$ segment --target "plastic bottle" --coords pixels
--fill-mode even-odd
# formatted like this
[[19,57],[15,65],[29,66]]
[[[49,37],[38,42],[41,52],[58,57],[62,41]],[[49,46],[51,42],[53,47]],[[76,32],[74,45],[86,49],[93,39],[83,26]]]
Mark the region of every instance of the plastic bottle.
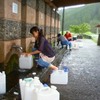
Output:
[[32,81],[31,86],[33,84],[35,88],[39,89],[43,87],[43,84],[40,82],[39,77],[34,77],[33,82]]
[[37,97],[38,99],[36,100],[60,100],[60,95],[58,91],[56,90],[57,88],[53,86],[50,87],[52,88],[48,87],[44,87],[41,89],[40,90],[37,95]]
[[33,60],[32,55],[24,56],[26,55],[21,55],[19,59],[19,65],[20,69],[31,69],[33,66]]
[[6,75],[4,71],[1,73],[0,71],[0,94],[2,94],[6,93]]
[[67,69],[63,69],[65,70],[58,70],[53,72],[50,76],[50,80],[51,84],[67,84],[68,82],[68,74]]
[[36,95],[33,93],[35,93],[35,89],[33,85],[31,85],[28,83],[27,82],[25,89],[25,93],[24,97],[25,95],[24,100],[36,100]]
[[20,90],[21,96],[21,100],[24,100],[25,93],[25,89],[26,83],[24,80],[20,79],[19,82]]

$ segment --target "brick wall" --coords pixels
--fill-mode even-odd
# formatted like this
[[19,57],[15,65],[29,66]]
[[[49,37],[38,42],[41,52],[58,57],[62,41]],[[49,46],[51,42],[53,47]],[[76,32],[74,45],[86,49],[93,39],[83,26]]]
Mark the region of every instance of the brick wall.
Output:
[[[13,44],[19,45],[23,47],[25,51],[27,51],[29,50],[31,46],[30,45],[35,41],[33,37],[32,36],[29,31],[32,26],[38,24],[44,31],[47,39],[48,37],[49,41],[51,40],[50,38],[54,37],[57,33],[60,27],[59,16],[59,14],[55,13],[49,5],[44,2],[44,0],[0,0],[0,63],[4,62],[6,58],[6,56],[10,51],[11,48]],[[15,14],[13,11],[13,5],[15,8]],[[16,6],[17,8],[17,14],[16,11]]]

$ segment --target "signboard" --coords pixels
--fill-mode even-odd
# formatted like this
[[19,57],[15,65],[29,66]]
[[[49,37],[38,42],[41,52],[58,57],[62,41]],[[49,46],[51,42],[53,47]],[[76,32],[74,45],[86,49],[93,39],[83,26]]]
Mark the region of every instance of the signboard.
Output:
[[18,13],[18,4],[13,2],[12,5],[12,12],[16,14]]

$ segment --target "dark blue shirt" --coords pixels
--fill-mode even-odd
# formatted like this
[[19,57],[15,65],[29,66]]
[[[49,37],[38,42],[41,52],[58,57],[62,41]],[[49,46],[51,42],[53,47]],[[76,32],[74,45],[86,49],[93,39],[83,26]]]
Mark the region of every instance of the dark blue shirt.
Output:
[[49,57],[54,57],[55,55],[55,53],[53,49],[46,39],[43,37],[42,36],[39,44],[36,40],[35,44],[35,48],[36,48],[40,51],[45,55]]

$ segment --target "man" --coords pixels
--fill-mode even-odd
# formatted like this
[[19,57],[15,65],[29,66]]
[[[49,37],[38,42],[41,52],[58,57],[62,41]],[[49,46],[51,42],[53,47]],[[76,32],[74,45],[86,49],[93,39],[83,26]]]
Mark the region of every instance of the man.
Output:
[[65,38],[69,41],[72,41],[72,35],[69,31],[67,32],[66,32],[65,36],[64,34]]
[[58,35],[57,37],[59,38],[57,38],[58,42],[57,46],[59,43],[60,41],[63,49],[63,45],[66,45],[66,50],[69,45],[69,49],[71,52],[71,42],[66,39],[63,35],[59,34]]

